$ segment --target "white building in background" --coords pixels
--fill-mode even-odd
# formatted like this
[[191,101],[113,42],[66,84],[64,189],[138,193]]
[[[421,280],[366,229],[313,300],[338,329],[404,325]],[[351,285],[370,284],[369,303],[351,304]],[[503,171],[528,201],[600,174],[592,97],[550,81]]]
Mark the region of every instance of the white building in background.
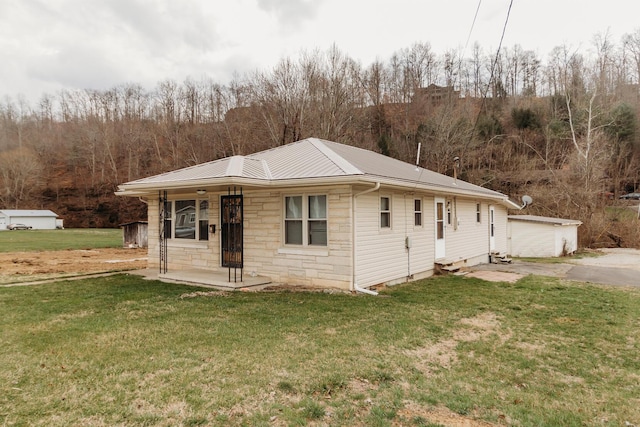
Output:
[[509,254],[516,257],[558,257],[574,253],[578,248],[578,227],[583,223],[577,220],[528,215],[508,215]]
[[7,225],[18,223],[30,226],[34,229],[51,229],[62,228],[62,219],[58,219],[58,215],[50,210],[10,210],[4,209],[0,211],[0,230],[7,230]]

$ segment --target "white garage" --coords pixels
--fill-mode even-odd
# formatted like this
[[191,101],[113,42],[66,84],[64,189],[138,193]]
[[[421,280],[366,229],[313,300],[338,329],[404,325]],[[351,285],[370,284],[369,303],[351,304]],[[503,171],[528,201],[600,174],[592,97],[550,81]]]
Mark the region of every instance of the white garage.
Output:
[[50,210],[0,210],[0,230],[6,230],[8,225],[16,223],[24,224],[30,226],[34,229],[56,229],[58,225],[61,229],[62,220],[57,219],[58,215]]
[[578,236],[577,231],[582,222],[577,220],[528,215],[509,215],[508,220],[508,238],[511,256],[520,257],[557,257],[575,252],[578,248]]

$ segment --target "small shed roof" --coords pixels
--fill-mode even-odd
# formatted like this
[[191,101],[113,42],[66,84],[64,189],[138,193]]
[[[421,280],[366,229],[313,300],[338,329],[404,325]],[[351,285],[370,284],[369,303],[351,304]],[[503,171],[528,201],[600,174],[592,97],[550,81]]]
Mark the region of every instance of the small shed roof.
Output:
[[576,225],[578,226],[582,224],[582,222],[578,220],[566,219],[549,217],[530,215],[509,215],[507,220],[530,222],[542,223],[560,226],[565,226]]
[[124,227],[137,224],[148,224],[148,221],[144,221],[140,220],[138,221],[134,221],[126,223],[121,224],[118,226],[123,227]]
[[58,215],[50,210],[10,210],[4,209],[0,211],[0,213],[5,215],[9,217],[58,217]]

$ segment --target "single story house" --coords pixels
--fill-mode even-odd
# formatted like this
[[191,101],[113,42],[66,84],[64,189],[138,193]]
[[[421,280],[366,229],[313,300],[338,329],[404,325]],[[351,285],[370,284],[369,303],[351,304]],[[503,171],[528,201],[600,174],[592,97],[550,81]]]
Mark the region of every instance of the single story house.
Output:
[[246,156],[233,156],[121,184],[116,195],[141,198],[148,203],[149,244],[149,268],[159,268],[161,278],[171,271],[183,272],[196,270],[219,274],[227,272],[230,282],[246,271],[249,277],[266,277],[272,282],[362,291],[379,284],[392,284],[430,276],[438,266],[457,263],[461,266],[488,262],[490,254],[507,252],[507,210],[520,208],[504,194],[360,148],[315,138],[310,138]]
[[578,228],[583,222],[576,220],[529,215],[508,215],[509,252],[512,256],[523,257],[557,257],[574,253],[578,248]]
[[8,225],[16,223],[24,224],[30,226],[34,229],[51,229],[62,228],[62,220],[57,218],[59,216],[50,210],[0,210],[0,230],[5,230]]

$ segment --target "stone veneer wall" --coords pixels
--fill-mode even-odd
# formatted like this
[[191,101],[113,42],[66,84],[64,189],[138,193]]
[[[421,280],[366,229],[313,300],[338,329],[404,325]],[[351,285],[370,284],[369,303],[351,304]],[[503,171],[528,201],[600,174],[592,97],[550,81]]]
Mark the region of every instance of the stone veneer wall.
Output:
[[[244,191],[244,275],[255,274],[268,277],[274,282],[319,287],[350,289],[352,278],[351,186],[301,188],[289,191]],[[328,246],[313,246],[303,247],[284,244],[283,223],[284,219],[284,197],[288,195],[314,195],[327,194],[328,210],[327,214]],[[225,272],[226,268],[221,267],[220,254],[220,196],[227,193],[213,194],[209,194],[209,224],[216,224],[216,234],[210,234],[208,241],[193,241],[173,239],[168,242],[168,270],[195,269],[207,269]],[[149,268],[159,269],[158,199],[150,199],[148,207],[149,233],[148,240]]]

